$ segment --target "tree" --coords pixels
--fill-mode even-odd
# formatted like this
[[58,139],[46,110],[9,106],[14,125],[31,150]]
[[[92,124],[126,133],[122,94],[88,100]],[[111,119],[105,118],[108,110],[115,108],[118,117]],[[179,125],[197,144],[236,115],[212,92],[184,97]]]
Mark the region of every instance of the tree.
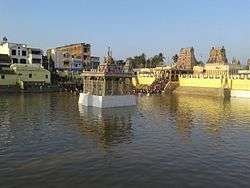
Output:
[[177,63],[179,57],[178,54],[175,54],[172,58],[173,62],[176,63]]
[[146,55],[144,53],[138,56],[130,57],[128,59],[126,59],[130,61],[133,68],[142,68],[146,66],[146,61],[147,63],[146,59]]
[[197,64],[199,66],[204,66],[204,62],[202,61],[198,61]]
[[155,67],[163,65],[165,57],[164,57],[162,53],[158,53],[160,54],[154,56],[150,59],[151,63],[151,67]]

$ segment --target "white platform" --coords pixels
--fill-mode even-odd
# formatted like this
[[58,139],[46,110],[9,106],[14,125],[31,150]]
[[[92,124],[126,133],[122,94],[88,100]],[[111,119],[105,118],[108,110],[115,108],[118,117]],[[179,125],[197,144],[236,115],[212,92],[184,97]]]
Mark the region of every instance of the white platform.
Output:
[[128,95],[110,96],[103,96],[89,95],[82,93],[80,93],[79,99],[79,103],[80,105],[96,107],[101,108],[109,108],[116,107],[131,106],[135,106],[137,103],[137,97],[133,95]]
[[231,90],[231,97],[240,98],[250,98],[250,91],[244,90]]

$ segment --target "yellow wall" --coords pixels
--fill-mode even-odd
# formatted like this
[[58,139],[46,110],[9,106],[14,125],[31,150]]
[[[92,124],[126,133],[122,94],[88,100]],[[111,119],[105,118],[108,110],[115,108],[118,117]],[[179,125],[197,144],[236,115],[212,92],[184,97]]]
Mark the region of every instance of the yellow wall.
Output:
[[[15,74],[1,73],[0,74],[0,85],[15,85],[19,82],[21,81],[26,82],[44,82],[48,84],[50,84],[50,79],[51,79],[49,71],[44,69],[30,70],[26,70],[20,69],[22,70],[15,70]],[[5,77],[3,80],[1,77],[1,75],[4,75]],[[29,74],[32,74],[32,76],[30,79]],[[47,78],[46,76],[47,74]]]
[[222,81],[219,77],[218,79],[214,78],[179,78],[179,82],[180,86],[189,87],[200,87],[217,88],[221,88],[223,84],[222,85]]
[[153,77],[148,77],[140,76],[141,75],[137,76],[134,78],[132,80],[134,86],[143,85],[149,86],[154,82],[156,78],[152,76]]
[[[3,86],[10,85],[16,85],[17,81],[17,75],[15,74],[1,74],[0,72],[0,85],[5,85]],[[1,77],[1,75],[4,75],[5,77],[3,80]]]
[[133,70],[137,73],[135,78],[133,78],[133,82],[134,86],[140,86],[138,85],[148,86],[152,85],[152,84],[156,79],[161,77],[165,70],[166,72],[172,68],[168,66],[167,67],[163,67],[149,68],[144,68]]
[[[41,82],[50,83],[50,72],[46,70],[39,69],[37,70],[16,70],[17,75],[18,73],[18,77],[21,81],[28,82],[26,81],[31,82]],[[29,79],[29,74],[32,74],[32,77],[30,78]],[[46,74],[49,77],[47,78],[46,79]]]
[[140,85],[148,85],[149,86],[154,82],[156,78],[154,77],[138,77],[139,86]]
[[232,89],[233,90],[246,90],[250,91],[250,80],[248,79],[233,79],[232,81],[231,79],[232,87],[231,85]]
[[[180,86],[189,87],[198,87],[217,88],[227,88],[227,87],[233,90],[245,90],[250,91],[250,79],[245,78],[241,79],[240,78],[239,76],[233,76],[229,78],[206,78],[202,77],[198,78],[199,77],[191,76],[190,75],[188,76],[179,78],[179,82]],[[228,80],[228,84],[226,84],[226,80]]]

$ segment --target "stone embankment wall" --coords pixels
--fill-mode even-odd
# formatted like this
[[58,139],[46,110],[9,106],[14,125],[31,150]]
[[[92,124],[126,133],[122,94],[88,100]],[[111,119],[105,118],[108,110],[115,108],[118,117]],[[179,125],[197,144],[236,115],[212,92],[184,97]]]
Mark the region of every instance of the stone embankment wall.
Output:
[[184,75],[179,77],[179,83],[180,87],[195,87],[212,88],[222,88],[222,86],[223,82],[221,77],[201,77],[190,75]]
[[230,88],[233,90],[245,90],[250,91],[250,77],[246,76],[241,76],[235,75],[237,76],[230,76]]
[[250,77],[246,76],[233,75],[231,76],[210,76],[200,75],[202,76],[194,75],[183,75],[179,77],[179,83],[180,87],[175,90],[175,93],[196,94],[200,95],[213,96],[229,96],[238,97],[236,96],[243,97],[250,97]]

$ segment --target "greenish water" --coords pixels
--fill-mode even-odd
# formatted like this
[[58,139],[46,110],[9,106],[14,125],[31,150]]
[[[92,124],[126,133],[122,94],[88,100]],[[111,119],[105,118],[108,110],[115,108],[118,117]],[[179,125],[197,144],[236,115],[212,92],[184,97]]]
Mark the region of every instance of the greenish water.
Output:
[[93,108],[87,108],[79,107],[77,103],[78,96],[66,94],[26,94],[24,95],[0,95],[0,187],[6,188],[11,187],[126,187],[249,187],[250,181],[250,100],[238,99],[225,100],[213,98],[182,96],[156,96],[139,98],[137,107],[100,110]]

